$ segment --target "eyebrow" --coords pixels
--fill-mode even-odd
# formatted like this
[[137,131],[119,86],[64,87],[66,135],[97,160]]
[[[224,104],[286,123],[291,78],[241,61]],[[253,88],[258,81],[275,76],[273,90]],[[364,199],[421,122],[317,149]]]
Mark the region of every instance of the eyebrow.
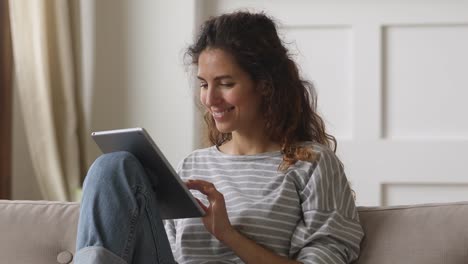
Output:
[[[229,79],[233,79],[234,78],[230,75],[221,75],[216,77],[215,76],[214,80]],[[197,76],[198,79],[204,81],[206,80],[200,76]]]

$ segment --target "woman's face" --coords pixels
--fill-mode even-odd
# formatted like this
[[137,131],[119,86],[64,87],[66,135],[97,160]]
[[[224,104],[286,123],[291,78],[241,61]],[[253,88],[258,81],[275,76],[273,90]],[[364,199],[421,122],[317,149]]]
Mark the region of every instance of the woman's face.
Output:
[[219,49],[211,49],[207,48],[200,54],[198,62],[198,78],[200,81],[200,99],[202,103],[213,117],[218,130],[223,133],[233,132],[242,133],[248,133],[254,129],[263,129],[263,119],[260,110],[261,97],[256,90],[255,83],[250,77],[248,73],[241,69],[231,54]]

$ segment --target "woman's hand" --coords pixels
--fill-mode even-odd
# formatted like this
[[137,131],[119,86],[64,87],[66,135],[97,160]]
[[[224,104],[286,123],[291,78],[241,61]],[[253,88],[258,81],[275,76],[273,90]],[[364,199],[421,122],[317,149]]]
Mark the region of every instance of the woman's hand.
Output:
[[218,191],[212,183],[206,181],[200,180],[189,180],[186,184],[189,189],[198,190],[203,194],[207,196],[209,202],[209,206],[204,205],[201,201],[197,200],[200,205],[205,211],[206,215],[202,219],[204,225],[208,232],[209,232],[219,240],[223,242],[227,236],[235,231],[230,222],[228,217],[223,194]]
[[220,241],[228,247],[246,263],[253,263],[257,264],[262,263],[274,264],[278,263],[300,263],[293,260],[288,260],[288,259],[262,247],[252,240],[249,239],[232,227],[228,218],[224,197],[215,187],[212,183],[201,180],[189,180],[186,184],[189,189],[197,190],[206,195],[210,204],[206,206],[197,199],[197,200],[201,207],[205,210],[206,214],[202,219],[206,229]]

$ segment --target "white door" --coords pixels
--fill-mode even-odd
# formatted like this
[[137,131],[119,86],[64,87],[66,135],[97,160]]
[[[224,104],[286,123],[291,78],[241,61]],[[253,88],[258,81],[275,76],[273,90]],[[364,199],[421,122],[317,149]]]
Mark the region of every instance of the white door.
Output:
[[357,205],[387,205],[468,200],[468,63],[468,1],[356,1],[211,1],[198,1],[198,17],[200,21],[209,16],[241,8],[252,10],[264,10],[281,21],[281,31],[287,41],[296,40],[289,45],[301,66],[303,74],[315,84],[318,94],[319,109],[327,123],[331,133],[338,138],[338,155],[344,162],[347,174],[357,195]]

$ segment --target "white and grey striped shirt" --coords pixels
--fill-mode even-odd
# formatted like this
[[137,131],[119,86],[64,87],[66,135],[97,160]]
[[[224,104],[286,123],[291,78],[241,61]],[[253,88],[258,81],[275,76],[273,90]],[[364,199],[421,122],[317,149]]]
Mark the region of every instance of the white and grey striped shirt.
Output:
[[[363,233],[358,217],[353,197],[341,163],[332,151],[321,145],[308,143],[318,155],[317,161],[311,162],[299,161],[283,172],[277,170],[282,160],[282,155],[279,151],[254,155],[230,155],[220,152],[215,146],[195,151],[182,161],[178,171],[183,180],[198,179],[209,181],[224,195],[228,214],[231,224],[244,235],[266,248],[279,254],[304,263],[348,263],[357,258]],[[244,263],[232,251],[207,232],[201,220],[197,218],[164,221],[174,255],[178,263]],[[194,196],[208,205],[207,199],[200,192],[194,192]]]

